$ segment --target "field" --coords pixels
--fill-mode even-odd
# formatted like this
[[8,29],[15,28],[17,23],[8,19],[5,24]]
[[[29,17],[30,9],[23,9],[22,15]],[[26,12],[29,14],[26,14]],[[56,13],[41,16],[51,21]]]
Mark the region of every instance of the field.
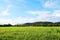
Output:
[[60,40],[60,27],[0,27],[0,40]]

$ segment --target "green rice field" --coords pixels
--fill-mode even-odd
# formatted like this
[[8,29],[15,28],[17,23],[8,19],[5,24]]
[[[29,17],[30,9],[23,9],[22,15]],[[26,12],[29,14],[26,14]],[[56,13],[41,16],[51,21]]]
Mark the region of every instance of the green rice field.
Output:
[[0,40],[60,40],[60,27],[0,27]]

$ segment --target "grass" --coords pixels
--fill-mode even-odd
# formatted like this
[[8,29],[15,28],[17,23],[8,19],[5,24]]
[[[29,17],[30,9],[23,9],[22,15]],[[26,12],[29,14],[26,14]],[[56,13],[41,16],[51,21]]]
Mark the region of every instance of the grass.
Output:
[[0,27],[0,40],[60,40],[60,27]]

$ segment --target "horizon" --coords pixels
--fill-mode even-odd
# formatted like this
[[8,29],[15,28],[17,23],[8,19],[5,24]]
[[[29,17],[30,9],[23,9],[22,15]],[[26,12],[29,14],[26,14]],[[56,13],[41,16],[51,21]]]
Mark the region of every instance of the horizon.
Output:
[[60,0],[0,0],[0,24],[9,24],[7,23],[12,24],[18,24],[27,23],[41,21],[45,21],[56,22],[60,22]]

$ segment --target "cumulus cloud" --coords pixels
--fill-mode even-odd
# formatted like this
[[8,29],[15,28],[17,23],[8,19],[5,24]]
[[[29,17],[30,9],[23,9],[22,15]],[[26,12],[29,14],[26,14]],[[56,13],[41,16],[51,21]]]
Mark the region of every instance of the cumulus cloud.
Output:
[[[60,2],[59,2],[60,0],[46,0],[45,2],[44,0],[40,0],[40,2],[44,8],[60,8]],[[42,2],[42,3],[41,2]]]
[[46,1],[43,6],[47,8],[48,6],[48,8],[55,7],[56,7],[57,3],[56,1]]
[[[60,18],[60,10],[53,10],[55,11],[50,12],[52,11],[30,11],[32,12],[28,11],[27,13],[31,14],[36,15],[37,13],[38,16],[34,18],[35,20],[40,21],[52,21],[53,22],[58,21],[58,18]],[[30,12],[31,13],[29,13],[29,12]]]
[[55,8],[53,9],[58,8],[59,10],[60,6],[60,0],[36,0],[39,1],[42,7],[45,8]]
[[34,20],[39,21],[49,21],[49,17],[51,16],[50,11],[29,11],[26,13],[36,15],[37,15],[36,19],[35,17]]
[[60,17],[60,10],[56,10],[53,12],[53,16],[56,17]]
[[32,14],[36,14],[36,12],[34,11],[27,11],[27,13]]
[[[15,25],[13,24],[17,24],[30,23],[40,21],[47,21],[56,22],[60,20],[57,18],[60,18],[60,10],[56,10],[54,11],[50,14],[50,11],[32,11],[33,12],[28,11],[26,11],[30,14],[31,13],[32,15],[36,15],[37,13],[37,17],[33,18],[21,17],[20,16],[15,18],[16,19],[1,19],[0,22],[1,23],[5,24],[3,23],[7,24],[8,23]],[[36,13],[34,14],[32,14],[32,12]],[[29,13],[29,12],[30,12],[30,13]]]
[[[21,17],[17,17],[16,19],[12,20],[13,25],[15,22],[17,24],[26,23],[30,22],[29,23],[40,21],[47,21],[56,22],[60,19],[58,19],[60,16],[60,10],[57,10],[53,11],[50,15],[50,11],[30,11],[32,12],[29,11],[25,12],[29,14],[32,13],[30,14],[35,15],[37,14],[37,17],[33,18]],[[56,16],[57,14],[58,16],[59,17]],[[30,12],[30,13],[29,13],[29,12]]]
[[37,21],[34,19],[36,18],[32,18],[20,17],[16,17],[18,18],[14,19],[14,23],[18,23],[16,24],[20,23],[18,24],[29,23]]
[[1,12],[2,17],[3,16],[7,16],[10,15],[9,11],[12,6],[13,5],[8,5],[5,10]]
[[27,11],[28,15],[29,14],[37,15],[35,14],[39,15],[37,17],[43,18],[49,16],[50,14],[49,13],[51,12],[47,11]]
[[23,17],[18,17],[14,19],[0,19],[0,24],[8,24],[8,23],[13,25],[16,24],[20,24],[27,23],[31,23],[37,21],[33,18],[29,18]]
[[12,20],[10,19],[0,19],[0,24],[7,24],[12,22]]

